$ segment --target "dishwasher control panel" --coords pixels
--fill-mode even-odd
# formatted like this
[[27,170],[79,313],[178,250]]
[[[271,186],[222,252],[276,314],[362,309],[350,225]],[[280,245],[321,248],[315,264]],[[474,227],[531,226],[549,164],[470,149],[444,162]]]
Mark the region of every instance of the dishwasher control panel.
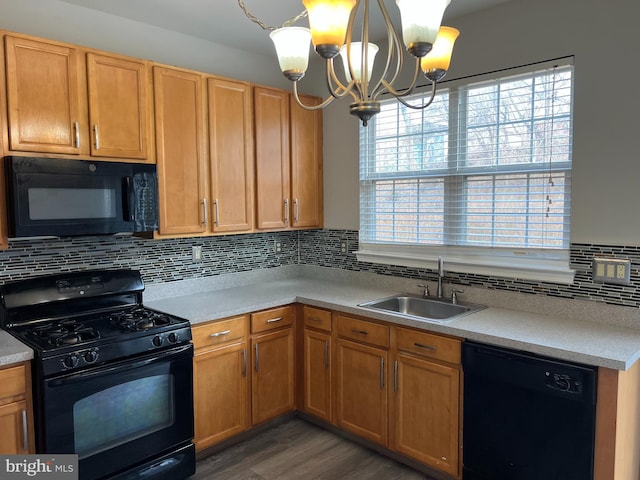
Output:
[[581,379],[573,377],[569,375],[550,371],[546,371],[546,386],[555,390],[579,394],[583,392],[583,383]]

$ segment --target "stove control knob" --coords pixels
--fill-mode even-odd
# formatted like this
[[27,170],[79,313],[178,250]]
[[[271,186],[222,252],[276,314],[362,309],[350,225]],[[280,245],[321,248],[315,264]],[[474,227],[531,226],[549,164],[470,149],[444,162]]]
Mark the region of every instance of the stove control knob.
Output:
[[161,336],[160,335],[156,335],[152,340],[153,345],[157,347],[159,347],[163,344],[163,340]]
[[178,335],[175,333],[173,332],[168,335],[168,340],[170,343],[174,343],[178,342]]
[[98,352],[94,350],[93,350],[85,352],[84,357],[83,357],[87,364],[88,363],[93,363],[97,360],[98,356]]
[[63,365],[68,368],[73,368],[77,366],[79,361],[79,357],[74,354],[73,354],[66,356],[62,361]]

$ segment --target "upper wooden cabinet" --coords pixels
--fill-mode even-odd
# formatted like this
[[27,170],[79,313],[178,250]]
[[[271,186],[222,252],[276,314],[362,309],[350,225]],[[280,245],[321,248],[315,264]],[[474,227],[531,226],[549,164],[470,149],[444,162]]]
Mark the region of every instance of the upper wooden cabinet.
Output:
[[219,78],[208,78],[208,103],[210,162],[209,176],[211,205],[213,214],[211,232],[240,232],[253,230],[254,222],[253,194],[254,176],[254,162],[252,117],[253,113],[251,93],[251,87],[249,83]]
[[205,192],[206,156],[205,120],[203,91],[204,79],[201,74],[167,67],[153,66],[156,142],[156,150],[158,170],[159,200],[159,233],[168,235],[205,232],[208,220],[207,200]]
[[44,42],[21,37],[5,36],[6,58],[9,150],[49,153],[80,154],[88,151],[88,133],[86,111],[86,98],[83,106],[81,87],[83,80],[81,67],[82,61],[80,52],[74,47],[61,44]]
[[23,36],[5,35],[9,151],[99,156],[143,160],[148,159],[149,115],[147,88],[148,65],[145,61],[92,53],[80,47]]
[[[260,87],[254,87],[254,107],[256,150],[256,185],[257,215],[256,228],[261,229],[317,228],[323,225],[322,178],[322,111],[310,111],[301,109],[287,91]],[[300,96],[304,103],[311,105],[320,103],[316,97]]]
[[289,95],[286,91],[261,87],[254,87],[254,103],[256,166],[256,226],[260,229],[274,229],[281,230],[289,227],[291,202],[290,195],[290,181],[289,102]]
[[[323,119],[321,110],[310,111],[301,108],[291,95],[290,120],[291,142],[291,193],[293,210],[291,216],[293,220],[292,224],[293,228],[317,228],[323,226],[323,158],[322,139]],[[321,102],[320,98],[300,95],[301,99],[305,105],[317,105]]]
[[91,156],[146,159],[148,156],[148,114],[149,110],[147,94],[148,70],[146,63],[133,61],[107,56],[87,53],[87,64],[89,95],[89,117],[92,136],[91,147]]

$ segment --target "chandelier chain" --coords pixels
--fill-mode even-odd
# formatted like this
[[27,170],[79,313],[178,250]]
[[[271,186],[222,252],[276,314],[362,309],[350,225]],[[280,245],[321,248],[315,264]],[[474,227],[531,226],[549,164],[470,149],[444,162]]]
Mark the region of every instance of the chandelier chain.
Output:
[[237,0],[239,6],[242,10],[247,18],[261,27],[264,31],[271,31],[275,30],[279,28],[291,26],[301,19],[307,17],[307,12],[306,10],[284,22],[280,27],[268,26],[261,20],[250,12],[248,10],[246,6],[242,0]]

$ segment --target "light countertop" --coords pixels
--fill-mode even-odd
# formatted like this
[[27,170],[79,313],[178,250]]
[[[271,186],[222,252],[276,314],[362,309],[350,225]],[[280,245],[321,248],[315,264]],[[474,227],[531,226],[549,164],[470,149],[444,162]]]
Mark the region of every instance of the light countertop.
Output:
[[[328,309],[335,310],[463,338],[597,366],[626,371],[640,356],[640,328],[554,315],[529,312],[491,306],[485,309],[442,324],[409,319],[361,307],[358,304],[404,291],[403,289],[395,290],[388,285],[357,284],[339,279],[322,279],[310,278],[305,275],[288,279],[278,279],[167,298],[144,301],[147,306],[186,318],[195,324],[297,302]],[[622,317],[629,313],[620,311]]]

